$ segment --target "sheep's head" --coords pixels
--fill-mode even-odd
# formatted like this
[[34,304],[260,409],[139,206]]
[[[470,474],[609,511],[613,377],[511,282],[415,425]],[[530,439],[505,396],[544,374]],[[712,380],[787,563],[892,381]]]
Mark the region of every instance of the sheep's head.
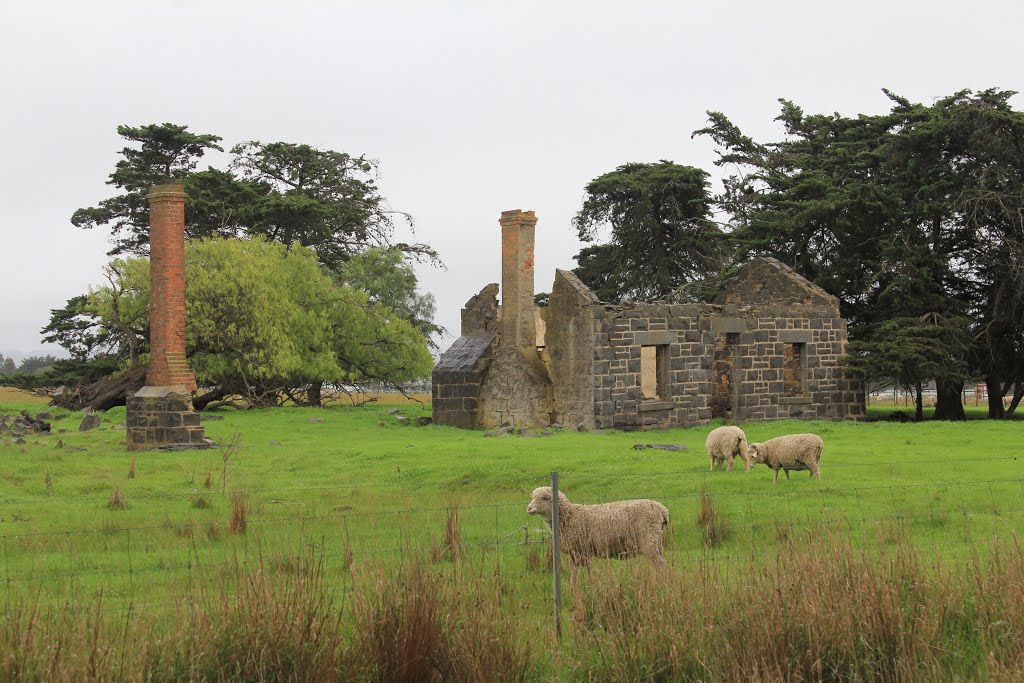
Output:
[[[552,491],[551,487],[546,486],[535,489],[532,494],[532,498],[527,508],[527,514],[532,515],[536,514],[549,523],[552,516]],[[565,494],[559,491],[559,502],[560,506],[567,504],[568,500]]]
[[752,443],[748,445],[745,461],[746,459],[747,469],[748,471],[756,464],[760,462],[764,463],[764,458],[763,445],[759,443]]

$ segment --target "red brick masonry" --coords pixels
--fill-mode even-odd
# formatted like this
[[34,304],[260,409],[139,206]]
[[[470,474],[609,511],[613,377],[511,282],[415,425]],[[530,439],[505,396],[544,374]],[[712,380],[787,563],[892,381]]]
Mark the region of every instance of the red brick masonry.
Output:
[[188,367],[185,354],[184,210],[186,195],[182,184],[166,184],[152,187],[149,194],[150,210],[150,302],[151,350],[146,386],[183,386],[190,392],[196,389],[195,375]]

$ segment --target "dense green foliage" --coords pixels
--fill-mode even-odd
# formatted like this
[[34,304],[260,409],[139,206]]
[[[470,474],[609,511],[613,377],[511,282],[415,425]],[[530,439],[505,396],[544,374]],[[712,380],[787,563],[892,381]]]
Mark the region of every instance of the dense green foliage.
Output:
[[[213,238],[257,239],[259,244],[277,244],[284,250],[308,249],[316,259],[309,265],[305,253],[294,260],[311,268],[319,264],[354,307],[368,311],[374,323],[356,318],[347,320],[336,310],[321,311],[337,341],[329,354],[341,364],[335,368],[313,363],[300,383],[310,386],[314,403],[320,381],[381,381],[386,385],[426,374],[419,352],[409,353],[415,335],[391,318],[397,317],[426,337],[444,331],[433,322],[435,307],[433,295],[418,291],[412,260],[440,261],[430,246],[393,241],[396,219],[412,224],[410,215],[391,210],[375,185],[376,161],[301,144],[250,141],[233,146],[227,169],[196,170],[199,160],[210,150],[223,151],[218,136],[192,133],[186,127],[169,123],[137,127],[119,126],[118,131],[129,143],[108,182],[122,192],[91,207],[77,210],[71,221],[81,228],[107,227],[113,232],[115,256],[148,253],[148,188],[172,180],[184,183],[189,199],[186,204],[186,240]],[[107,353],[135,367],[148,348],[147,300],[131,289],[144,281],[144,274],[124,270],[145,267],[144,260],[118,258],[104,269],[105,284],[88,295],[73,297],[62,308],[52,309],[50,322],[43,330],[44,340],[61,345],[80,363]],[[251,336],[269,332],[277,343],[274,351],[264,350],[233,370],[285,387],[301,379],[289,368],[297,357],[310,362],[326,351],[322,341],[311,344],[301,331],[309,328],[285,316],[289,322],[271,331],[239,316],[253,313],[246,306],[220,306],[217,327],[202,327],[201,334],[244,328]],[[301,273],[283,273],[271,285],[254,274],[235,293],[242,297],[277,287],[294,289],[288,294],[273,293],[277,299],[308,308],[323,292],[311,292]],[[219,282],[208,281],[203,287],[228,286],[230,268],[221,269]],[[208,345],[219,348],[210,357],[220,357],[220,340],[193,347],[200,355]],[[219,369],[217,384],[236,386]],[[268,367],[258,367],[262,357],[275,360]],[[359,325],[359,329],[341,331],[341,324]],[[189,277],[206,278],[208,274],[197,271]],[[382,360],[387,353],[396,354],[387,363]],[[299,334],[285,343],[283,335]],[[324,284],[319,273],[314,282]]]
[[223,150],[217,144],[222,139],[216,135],[190,133],[185,126],[167,123],[132,127],[119,124],[117,131],[119,135],[138,146],[127,145],[120,153],[122,157],[107,183],[124,192],[99,202],[96,207],[82,208],[75,211],[70,221],[76,226],[87,229],[106,226],[110,228],[115,245],[110,254],[145,252],[148,248],[149,212],[147,193],[151,185],[187,178],[195,169],[200,158],[209,150]]
[[[739,262],[754,255],[773,255],[840,298],[858,356],[858,365],[869,381],[896,382],[913,389],[922,381],[935,381],[939,393],[936,417],[963,419],[959,398],[966,377],[981,377],[988,385],[991,417],[1003,417],[1003,398],[1013,392],[1010,414],[1024,395],[1024,211],[1024,113],[1011,109],[1012,92],[989,90],[977,93],[962,91],[925,106],[891,94],[892,110],[879,115],[807,115],[794,103],[782,100],[781,122],[786,136],[778,142],[760,143],[743,134],[723,113],[711,112],[709,126],[695,133],[710,136],[720,147],[718,164],[737,171],[726,179],[721,205],[731,218],[730,242]],[[895,324],[900,326],[902,362],[894,363],[892,344]],[[895,372],[894,367],[917,367],[910,372]],[[913,318],[921,323],[898,325]]]
[[[383,303],[370,300],[369,294],[348,284],[333,282],[320,266],[312,250],[296,245],[289,249],[279,243],[261,239],[194,240],[186,246],[186,351],[200,384],[224,395],[239,394],[257,405],[274,404],[286,399],[305,401],[310,385],[380,383],[393,386],[422,378],[429,374],[432,364],[425,336],[411,323]],[[107,268],[108,284],[91,291],[87,308],[110,339],[122,334],[130,348],[144,349],[143,331],[148,328],[149,271],[147,258],[115,259]]]
[[585,201],[573,221],[581,241],[598,242],[605,226],[610,227],[608,241],[585,248],[577,256],[579,267],[574,271],[602,300],[649,299],[665,296],[688,282],[702,278],[721,269],[723,261],[721,230],[710,220],[711,208],[707,173],[697,168],[662,161],[655,164],[630,163],[596,178],[587,184]]

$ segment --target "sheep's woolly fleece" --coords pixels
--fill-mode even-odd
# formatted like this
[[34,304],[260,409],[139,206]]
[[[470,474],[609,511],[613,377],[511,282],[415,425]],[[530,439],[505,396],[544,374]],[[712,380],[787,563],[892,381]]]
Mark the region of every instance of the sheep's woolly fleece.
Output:
[[748,457],[747,439],[743,430],[735,426],[725,426],[714,429],[709,433],[705,443],[710,462],[710,470],[713,470],[716,463],[723,463],[728,461],[728,470],[732,471],[734,459],[737,455],[743,459],[748,471],[751,466]]
[[810,470],[810,476],[820,479],[820,460],[824,444],[818,435],[806,433],[780,436],[761,443],[752,443],[749,447],[749,459],[752,464],[762,463],[775,471],[774,481],[777,482],[779,469],[784,471],[788,480],[790,470]]
[[[656,501],[646,499],[621,501],[593,505],[573,504],[560,490],[559,495],[559,516],[560,550],[568,555],[572,564],[587,564],[590,557],[624,558],[639,555],[646,556],[656,563],[665,563],[663,551],[665,535],[669,519],[668,509]],[[526,512],[539,515],[550,528],[552,515],[552,492],[550,487],[541,487],[534,490]]]

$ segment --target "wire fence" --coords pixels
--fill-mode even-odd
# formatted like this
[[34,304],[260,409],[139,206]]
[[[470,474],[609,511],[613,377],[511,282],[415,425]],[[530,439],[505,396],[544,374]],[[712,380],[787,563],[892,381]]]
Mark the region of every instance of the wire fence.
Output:
[[[541,521],[525,514],[530,491],[547,477],[525,476],[412,482],[336,482],[314,486],[248,489],[242,499],[249,508],[240,515],[230,496],[206,491],[201,494],[220,501],[215,510],[196,508],[185,513],[196,518],[153,520],[154,511],[143,502],[196,501],[197,492],[163,491],[132,496],[134,507],[118,512],[116,525],[107,514],[99,524],[90,523],[88,516],[109,503],[109,497],[0,497],[2,565],[0,576],[8,601],[31,594],[57,602],[104,594],[109,611],[179,607],[200,602],[195,585],[253,570],[295,572],[297,559],[314,557],[333,578],[328,588],[336,596],[352,589],[348,571],[363,561],[388,565],[407,557],[422,557],[433,563],[453,563],[456,556],[481,565],[488,563],[524,578],[524,610],[551,610],[550,538]],[[740,473],[650,471],[561,473],[560,485],[575,502],[590,504],[631,497],[656,499],[671,510],[666,557],[675,567],[763,562],[805,537],[833,537],[863,551],[904,541],[937,555],[972,553],[996,538],[1005,538],[1024,530],[1024,463],[1013,455],[875,463],[836,463],[825,471],[871,466],[882,480],[891,469],[934,467],[938,476],[928,482],[844,484],[785,482],[755,491],[743,488],[748,476]],[[286,496],[312,492],[395,491],[405,500],[423,500],[425,489],[434,489],[423,505],[381,508],[378,497],[350,496],[346,505],[330,507],[335,501],[304,501],[305,509],[280,515],[269,512]],[[1002,463],[999,476],[970,470],[979,463]],[[455,489],[474,500],[443,499],[447,489]],[[68,514],[83,518],[79,523],[67,523]],[[33,518],[23,511],[31,503]],[[575,488],[590,495],[571,495]],[[710,506],[715,515],[700,512]]]

